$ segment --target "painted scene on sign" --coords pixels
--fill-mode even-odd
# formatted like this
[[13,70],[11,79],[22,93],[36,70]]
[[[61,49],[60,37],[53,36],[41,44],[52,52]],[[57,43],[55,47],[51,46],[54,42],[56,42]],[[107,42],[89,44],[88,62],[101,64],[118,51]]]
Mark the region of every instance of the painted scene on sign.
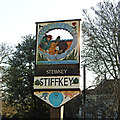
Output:
[[[39,25],[37,43],[37,63],[45,64],[45,62],[40,62],[43,61],[59,61],[61,60],[63,62],[62,60],[74,60],[75,63],[77,63],[79,54],[78,36],[78,23],[76,22],[64,23],[60,22],[58,23],[54,23],[42,25],[41,24]],[[49,62],[46,62],[46,64],[49,64]]]
[[47,53],[51,55],[64,53],[67,49],[69,49],[73,40],[74,39],[65,39],[61,40],[59,35],[55,40],[52,39],[52,35],[48,35],[46,34],[41,41],[39,45],[39,50],[40,50]]

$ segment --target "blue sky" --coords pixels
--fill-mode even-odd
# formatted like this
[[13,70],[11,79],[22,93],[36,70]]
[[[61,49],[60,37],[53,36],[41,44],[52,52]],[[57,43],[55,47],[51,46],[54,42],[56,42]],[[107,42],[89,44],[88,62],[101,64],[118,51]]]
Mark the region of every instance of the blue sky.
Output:
[[5,42],[12,45],[17,45],[18,42],[19,44],[22,40],[21,36],[24,36],[30,34],[36,35],[36,27],[35,22],[50,21],[60,20],[73,19],[82,19],[82,9],[85,8],[90,8],[90,6],[95,6],[97,2],[101,1],[103,0],[0,0],[0,16],[1,14],[0,21],[0,42]]

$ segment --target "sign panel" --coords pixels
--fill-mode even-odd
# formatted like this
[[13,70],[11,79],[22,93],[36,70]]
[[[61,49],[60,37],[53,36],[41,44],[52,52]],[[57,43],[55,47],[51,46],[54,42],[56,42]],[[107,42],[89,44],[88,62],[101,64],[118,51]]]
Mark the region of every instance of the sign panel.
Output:
[[34,89],[68,89],[66,88],[73,89],[79,89],[79,81],[80,77],[78,76],[74,76],[76,77],[72,76],[73,77],[66,76],[54,76],[50,77],[35,77],[34,80]]
[[[47,76],[45,75],[53,76],[57,75],[61,76],[66,75],[80,75],[80,48],[79,44],[80,32],[80,20],[65,20],[67,21],[62,21],[44,22],[40,22],[36,23],[37,28],[37,32],[36,39],[37,37],[36,58],[36,66],[35,75],[38,76]],[[41,68],[42,66],[42,70]],[[64,72],[61,72],[62,71]]]
[[80,43],[79,45],[80,39],[80,19],[77,19],[73,20],[54,21],[42,22],[36,22],[36,58],[34,84],[34,94],[49,104],[54,107],[58,107],[62,105],[76,96],[81,93],[79,86],[80,86],[80,82],[79,84],[80,78]]
[[47,103],[51,105],[51,106],[56,108],[59,107],[72,99],[78,95],[82,94],[82,92],[80,91],[59,91],[55,90],[57,91],[35,91],[34,94],[41,99]]
[[80,73],[80,69],[79,71],[80,67],[79,69],[80,65],[78,64],[58,64],[52,65],[53,64],[49,65],[36,65],[36,69],[35,74],[37,76],[61,76],[66,75],[64,76],[70,75],[71,76],[72,75],[76,75],[77,77]]

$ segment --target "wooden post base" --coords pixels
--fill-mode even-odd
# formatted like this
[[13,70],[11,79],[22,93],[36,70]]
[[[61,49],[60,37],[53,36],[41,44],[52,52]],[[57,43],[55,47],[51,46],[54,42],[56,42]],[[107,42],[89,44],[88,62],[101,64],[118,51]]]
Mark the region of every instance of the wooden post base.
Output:
[[50,111],[50,120],[60,120],[60,108],[52,108],[51,106]]

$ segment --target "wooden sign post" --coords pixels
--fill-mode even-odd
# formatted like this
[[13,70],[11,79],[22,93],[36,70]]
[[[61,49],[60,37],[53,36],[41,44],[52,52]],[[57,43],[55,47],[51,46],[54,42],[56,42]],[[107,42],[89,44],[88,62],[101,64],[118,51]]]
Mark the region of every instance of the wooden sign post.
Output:
[[[60,109],[57,110],[56,108],[59,108],[72,99],[78,95],[81,94],[80,87],[80,39],[80,19],[77,19],[73,20],[68,20],[56,21],[40,22],[36,22],[36,63],[34,81],[34,95],[35,95],[47,103],[52,106],[51,111],[55,110],[60,111]],[[59,113],[60,112],[55,112],[57,117],[57,113]],[[54,115],[53,116],[51,112],[51,117],[55,116]]]

